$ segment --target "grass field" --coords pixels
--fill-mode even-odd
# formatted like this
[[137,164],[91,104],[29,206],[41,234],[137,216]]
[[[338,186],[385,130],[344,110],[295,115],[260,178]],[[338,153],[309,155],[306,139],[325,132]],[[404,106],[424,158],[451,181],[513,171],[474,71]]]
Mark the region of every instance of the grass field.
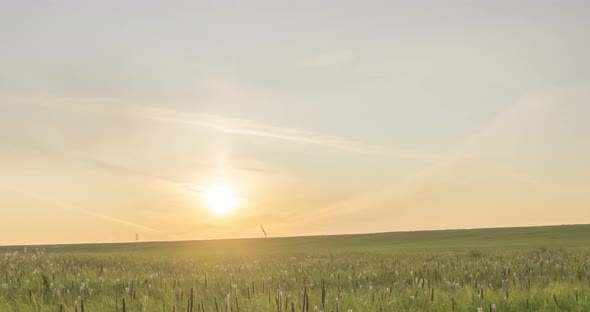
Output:
[[137,243],[0,247],[0,311],[285,311],[580,311],[590,311],[590,225],[409,232],[311,237],[169,242],[143,242]]

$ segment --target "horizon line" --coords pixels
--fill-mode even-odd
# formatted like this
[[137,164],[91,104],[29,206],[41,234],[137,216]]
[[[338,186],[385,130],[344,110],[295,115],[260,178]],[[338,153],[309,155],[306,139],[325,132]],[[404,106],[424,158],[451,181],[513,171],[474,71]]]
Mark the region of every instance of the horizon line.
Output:
[[534,228],[545,227],[583,226],[590,226],[590,223],[567,223],[565,224],[526,225],[486,227],[460,228],[430,229],[404,230],[393,231],[373,232],[344,233],[328,234],[306,235],[258,237],[246,237],[224,238],[197,239],[175,240],[157,240],[135,241],[92,242],[61,243],[33,244],[29,245],[25,244],[16,244],[0,245],[0,250],[4,248],[31,247],[51,247],[74,246],[97,245],[137,244],[156,243],[198,242],[214,242],[221,241],[244,240],[257,240],[280,239],[289,239],[323,237],[350,236],[357,236],[402,233],[438,232],[451,231],[489,230],[496,229]]

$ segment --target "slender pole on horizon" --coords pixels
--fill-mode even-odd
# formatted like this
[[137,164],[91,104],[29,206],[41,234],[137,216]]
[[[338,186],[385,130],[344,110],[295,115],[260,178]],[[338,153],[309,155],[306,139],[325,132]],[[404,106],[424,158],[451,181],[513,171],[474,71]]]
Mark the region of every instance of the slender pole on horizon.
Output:
[[260,225],[260,227],[266,239],[267,237],[268,239],[268,237],[267,233],[262,225]]

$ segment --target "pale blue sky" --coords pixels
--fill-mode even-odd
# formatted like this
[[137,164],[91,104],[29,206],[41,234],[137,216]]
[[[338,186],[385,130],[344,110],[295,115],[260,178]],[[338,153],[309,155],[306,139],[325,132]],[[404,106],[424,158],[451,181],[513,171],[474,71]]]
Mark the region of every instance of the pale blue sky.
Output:
[[[153,239],[177,238],[170,229],[183,228],[187,238],[257,236],[257,224],[267,224],[282,236],[409,229],[590,222],[590,172],[585,162],[589,155],[590,5],[585,1],[247,1],[99,1],[93,3],[74,1],[5,1],[0,4],[0,167],[6,174],[0,180],[6,191],[3,208],[12,224],[22,224],[38,211],[57,211],[48,200],[92,212],[82,224],[92,223],[92,214],[157,229],[147,236]],[[218,180],[237,185],[237,192],[250,203],[232,218],[221,220],[208,216],[196,194],[180,192],[186,182],[205,186]],[[31,230],[46,218],[41,216],[27,228],[4,228],[0,235],[13,237],[4,243],[28,241],[67,241],[74,229],[62,228],[60,236],[45,238]],[[121,222],[107,227],[111,236],[73,235],[79,241],[125,240],[134,227]],[[56,224],[75,213],[66,211],[51,213]],[[424,220],[421,216],[439,213],[450,219]],[[518,207],[528,212],[517,218],[508,218]],[[359,213],[367,215],[364,223],[353,222]],[[559,217],[550,213],[559,207]]]

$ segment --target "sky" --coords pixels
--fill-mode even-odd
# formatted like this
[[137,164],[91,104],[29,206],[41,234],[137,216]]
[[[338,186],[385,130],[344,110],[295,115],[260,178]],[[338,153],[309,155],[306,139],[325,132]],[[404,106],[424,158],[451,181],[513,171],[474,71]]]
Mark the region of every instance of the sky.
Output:
[[[0,10],[0,245],[132,241],[138,233],[140,240],[170,240],[261,237],[260,224],[271,237],[436,229],[590,223],[590,4],[586,1],[53,1],[1,1]],[[228,215],[215,214],[204,199],[208,190],[220,185],[232,190],[239,203]]]

